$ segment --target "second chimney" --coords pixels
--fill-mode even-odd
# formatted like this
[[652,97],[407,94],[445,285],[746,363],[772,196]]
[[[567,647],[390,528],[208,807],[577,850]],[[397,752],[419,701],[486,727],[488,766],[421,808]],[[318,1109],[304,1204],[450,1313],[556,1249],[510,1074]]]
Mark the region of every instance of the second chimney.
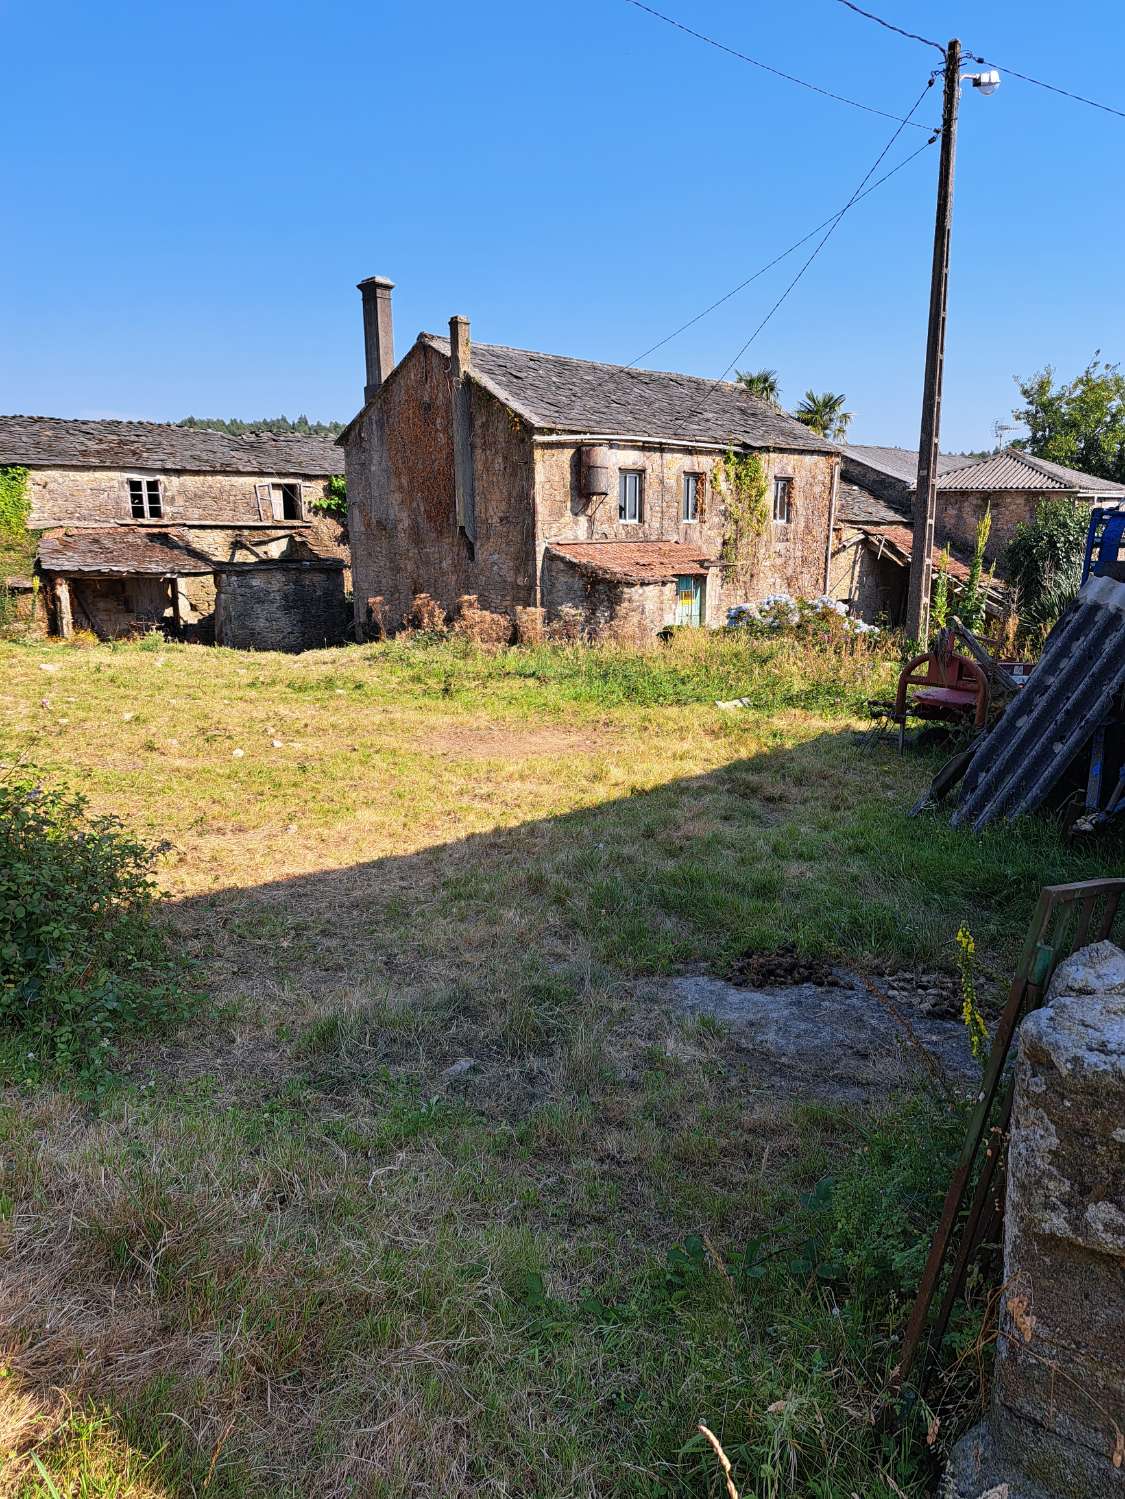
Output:
[[362,297],[366,370],[365,402],[372,398],[394,367],[392,302],[390,297],[395,284],[387,278],[374,276],[357,283]]

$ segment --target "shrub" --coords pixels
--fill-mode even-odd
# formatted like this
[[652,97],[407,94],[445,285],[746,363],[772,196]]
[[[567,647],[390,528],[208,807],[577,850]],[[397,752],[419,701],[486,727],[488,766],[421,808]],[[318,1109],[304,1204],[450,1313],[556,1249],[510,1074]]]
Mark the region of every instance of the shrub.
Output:
[[1018,596],[1021,621],[1024,630],[1033,633],[1047,633],[1079,588],[1089,517],[1088,512],[1067,498],[1042,500],[1032,520],[1018,524],[1005,552],[1005,571]]
[[480,609],[477,595],[465,595],[459,598],[455,607],[452,632],[480,645],[502,646],[510,642],[512,631],[512,622],[506,614]]
[[727,624],[729,628],[743,628],[757,634],[774,633],[791,633],[799,638],[816,640],[823,643],[848,640],[865,636],[873,639],[881,633],[877,627],[851,617],[846,603],[824,595],[811,599],[793,597],[785,593],[774,593],[759,601],[737,604],[728,609]]
[[517,607],[515,609],[515,629],[517,643],[521,645],[540,645],[545,637],[545,611],[538,607]]
[[0,1033],[22,1053],[21,1074],[30,1075],[51,1068],[93,1077],[104,1070],[115,1041],[127,1032],[175,1017],[180,1004],[174,978],[178,967],[151,909],[157,894],[151,871],[157,852],[132,836],[112,817],[90,817],[83,798],[43,787],[25,776],[0,782]]
[[446,617],[444,608],[426,592],[415,594],[410,609],[405,618],[404,623],[409,628],[427,634],[446,634]]
[[310,509],[315,513],[327,515],[343,524],[347,523],[348,513],[345,476],[337,475],[328,478],[325,485],[325,494],[310,501]]

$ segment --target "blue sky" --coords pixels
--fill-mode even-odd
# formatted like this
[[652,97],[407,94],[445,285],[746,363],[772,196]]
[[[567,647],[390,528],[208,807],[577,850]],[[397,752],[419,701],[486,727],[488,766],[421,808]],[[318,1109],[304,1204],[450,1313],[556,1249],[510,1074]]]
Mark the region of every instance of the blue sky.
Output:
[[[239,0],[170,6],[126,0],[80,4],[0,2],[5,67],[3,144],[6,226],[0,258],[0,411],[177,419],[182,415],[350,417],[362,391],[359,278],[376,273],[394,278],[397,349],[462,312],[478,339],[627,363],[848,200],[895,125],[792,86],[685,36],[621,0],[574,0],[568,5],[392,0]],[[991,99],[967,91],[961,109],[943,448],[987,447],[1016,398],[1012,377],[1051,363],[1069,376],[1094,353],[1125,359],[1120,263],[1125,201],[1119,187],[1125,122],[1009,78]],[[916,442],[938,147],[933,147],[853,210],[739,365],[778,369],[785,402],[795,404],[807,386],[847,392],[855,441]],[[907,110],[940,57],[825,0],[656,0],[658,8],[776,66],[893,113]],[[1125,108],[1125,34],[1116,0],[1059,8],[1045,0],[872,0],[872,8],[929,37],[949,38],[1018,69]],[[794,255],[646,362],[717,377],[800,264]],[[891,165],[926,138],[907,129],[886,158]],[[936,88],[918,117],[939,118]]]

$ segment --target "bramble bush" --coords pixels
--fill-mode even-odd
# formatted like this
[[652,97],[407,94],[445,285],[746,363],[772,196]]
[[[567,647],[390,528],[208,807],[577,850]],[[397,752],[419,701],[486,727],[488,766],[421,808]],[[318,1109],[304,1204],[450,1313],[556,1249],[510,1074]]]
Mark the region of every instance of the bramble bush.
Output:
[[151,872],[158,851],[132,836],[115,818],[90,816],[84,798],[45,786],[25,775],[0,781],[0,1032],[7,1069],[25,1077],[51,1072],[76,1074],[88,1081],[103,1075],[117,1039],[132,1031],[176,1018],[186,1004],[178,984],[179,965],[151,911],[158,893]]

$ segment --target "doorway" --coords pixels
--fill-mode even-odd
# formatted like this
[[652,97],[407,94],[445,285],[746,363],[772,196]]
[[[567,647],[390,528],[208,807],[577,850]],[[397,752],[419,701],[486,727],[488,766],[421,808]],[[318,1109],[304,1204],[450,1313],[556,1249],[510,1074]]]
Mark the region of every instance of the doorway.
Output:
[[700,627],[703,622],[704,581],[701,576],[692,575],[676,577],[676,608],[675,625],[680,626]]

